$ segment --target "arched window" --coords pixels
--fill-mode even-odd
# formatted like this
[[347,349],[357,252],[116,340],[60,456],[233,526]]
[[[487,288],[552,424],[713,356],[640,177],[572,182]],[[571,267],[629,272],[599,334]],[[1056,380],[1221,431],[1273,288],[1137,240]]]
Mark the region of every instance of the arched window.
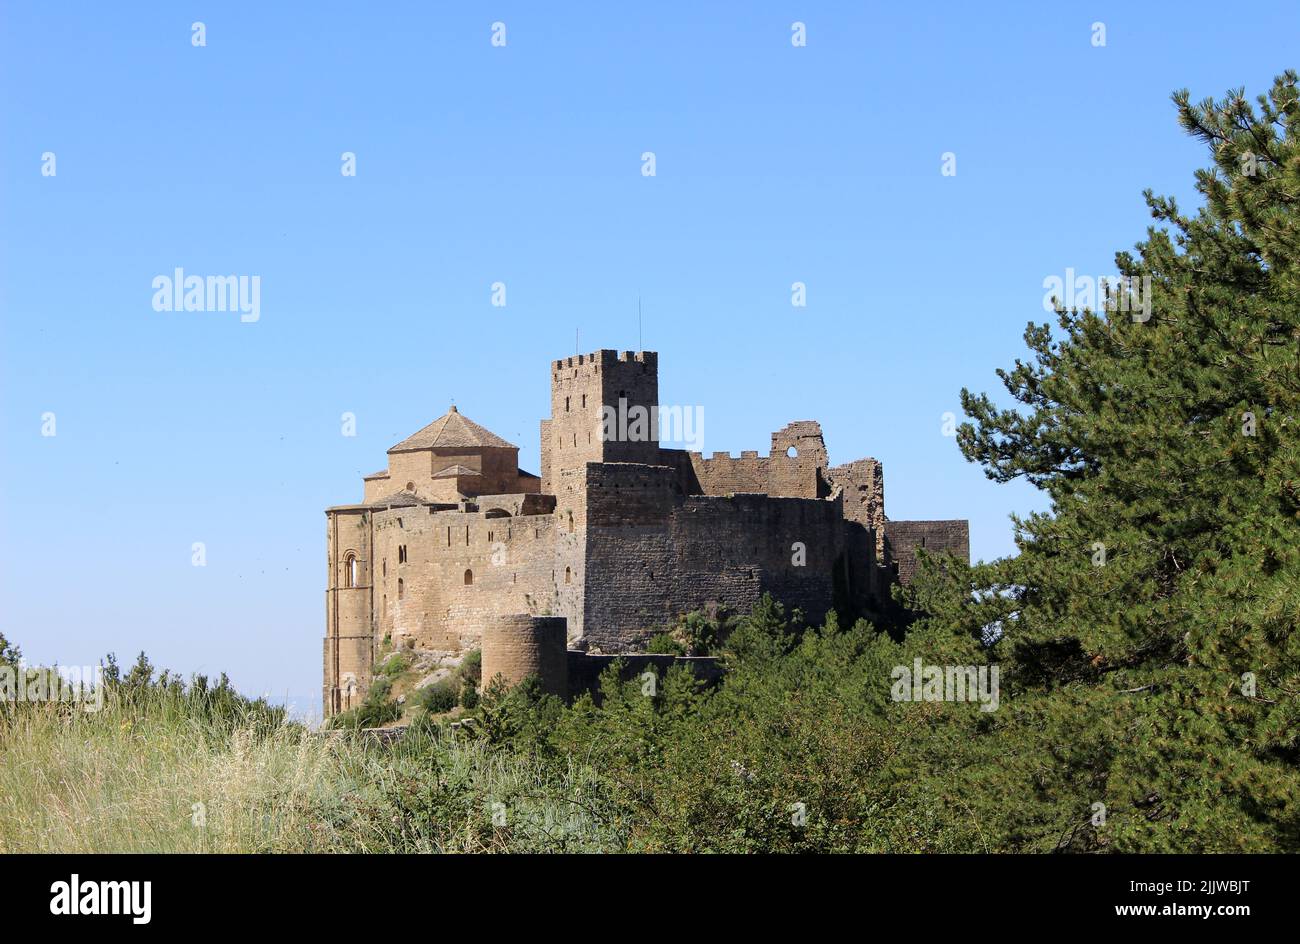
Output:
[[571,568],[566,566],[565,575],[565,584],[571,584]]
[[464,573],[464,585],[473,585],[473,574],[471,569],[466,569]]
[[404,595],[404,580],[401,578],[399,578],[397,584],[397,595],[399,601],[403,599]]
[[345,561],[345,586],[349,588],[356,588],[359,584],[359,568],[357,558],[355,554],[348,554]]

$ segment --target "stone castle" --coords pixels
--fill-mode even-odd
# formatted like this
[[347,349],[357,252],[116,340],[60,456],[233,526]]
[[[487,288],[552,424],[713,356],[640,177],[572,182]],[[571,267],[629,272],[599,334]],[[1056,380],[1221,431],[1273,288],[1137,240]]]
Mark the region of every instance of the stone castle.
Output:
[[[565,648],[598,655],[635,652],[684,613],[718,606],[745,613],[765,592],[817,622],[833,607],[869,615],[890,609],[890,583],[911,581],[919,546],[969,559],[967,521],[891,521],[885,516],[882,465],[870,457],[831,467],[818,422],[797,421],[772,434],[769,454],[711,455],[659,446],[657,423],[641,424],[644,434],[610,435],[606,408],[628,415],[658,415],[657,354],[603,350],[551,362],[551,417],[541,421],[541,476],[518,469],[518,448],[451,408],[449,412],[388,450],[388,468],[365,477],[363,502],[326,509],[328,573],[323,697],[326,717],[355,705],[365,696],[380,643],[453,653],[484,647],[484,678],[490,678],[488,649],[537,648],[536,659],[562,659]],[[497,631],[515,634],[492,646]]]

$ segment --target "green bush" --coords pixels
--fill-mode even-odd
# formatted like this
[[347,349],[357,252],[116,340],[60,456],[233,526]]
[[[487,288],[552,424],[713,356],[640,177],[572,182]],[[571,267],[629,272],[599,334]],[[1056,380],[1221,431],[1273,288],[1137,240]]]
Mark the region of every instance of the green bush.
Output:
[[656,654],[685,655],[685,647],[669,632],[660,632],[651,637],[646,647],[646,653]]
[[451,710],[458,703],[460,686],[459,680],[454,677],[447,677],[435,682],[420,689],[415,693],[415,704],[419,707],[432,714],[440,714]]
[[401,708],[391,698],[392,680],[386,675],[376,677],[362,704],[355,708],[338,714],[331,721],[331,727],[345,729],[354,729],[378,727],[396,720],[401,715]]
[[685,615],[680,619],[676,635],[684,640],[684,644],[687,654],[695,656],[711,655],[720,642],[719,623],[704,612],[697,611]]
[[462,680],[476,687],[481,683],[482,659],[481,649],[465,652],[459,667],[459,675]]

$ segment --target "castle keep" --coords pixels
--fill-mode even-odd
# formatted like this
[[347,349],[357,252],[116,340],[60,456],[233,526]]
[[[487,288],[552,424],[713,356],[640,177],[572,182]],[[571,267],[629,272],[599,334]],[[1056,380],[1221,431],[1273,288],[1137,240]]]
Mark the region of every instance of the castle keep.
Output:
[[836,604],[870,614],[888,608],[890,583],[911,580],[918,546],[969,559],[967,521],[891,521],[885,516],[882,465],[870,457],[831,467],[819,423],[799,420],[772,434],[769,454],[703,454],[659,447],[657,424],[627,424],[611,436],[605,407],[624,415],[656,415],[658,406],[657,354],[604,350],[551,363],[551,416],[541,421],[541,476],[518,469],[518,448],[460,414],[456,408],[388,450],[388,468],[365,477],[363,502],[326,509],[328,574],[323,696],[326,717],[355,705],[365,696],[381,639],[400,647],[457,652],[482,646],[485,633],[517,628],[523,649],[532,652],[531,633],[567,634],[567,648],[602,654],[633,652],[684,613],[716,606],[745,612],[766,592],[817,622]]

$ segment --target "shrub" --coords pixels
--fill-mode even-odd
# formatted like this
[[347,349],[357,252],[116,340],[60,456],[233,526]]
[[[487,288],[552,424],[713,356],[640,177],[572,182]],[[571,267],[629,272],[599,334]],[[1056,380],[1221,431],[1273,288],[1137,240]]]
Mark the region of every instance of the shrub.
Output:
[[415,695],[415,702],[417,706],[432,714],[440,714],[451,710],[457,704],[460,686],[459,680],[454,677],[447,677],[426,686],[418,690]]
[[459,674],[461,679],[470,684],[477,687],[481,680],[482,664],[482,651],[475,649],[465,653],[459,668]]
[[355,729],[381,726],[397,719],[401,713],[400,707],[390,699],[392,683],[387,675],[375,678],[365,699],[358,707],[338,714],[330,721],[333,728]]
[[677,634],[684,639],[687,654],[697,656],[712,654],[719,641],[719,623],[703,612],[697,611],[685,615],[679,622]]
[[669,632],[660,632],[653,636],[646,645],[646,653],[656,654],[685,655],[685,647]]

